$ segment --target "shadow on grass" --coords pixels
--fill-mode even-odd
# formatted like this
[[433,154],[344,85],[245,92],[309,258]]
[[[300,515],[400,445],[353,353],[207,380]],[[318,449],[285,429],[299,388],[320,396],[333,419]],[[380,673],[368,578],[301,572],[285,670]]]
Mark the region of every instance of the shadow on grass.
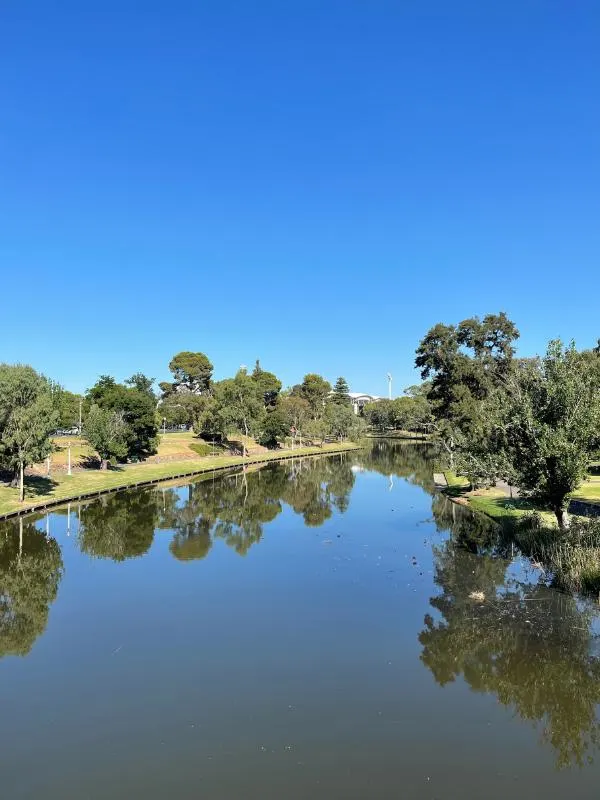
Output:
[[[100,472],[100,460],[95,456],[83,456],[78,464],[79,468],[86,470],[91,470]],[[120,464],[115,465],[109,464],[108,471],[123,471],[124,465]]]
[[50,494],[51,491],[57,486],[57,482],[47,477],[37,476],[27,476],[25,479],[25,491],[26,497],[38,497]]
[[443,493],[450,497],[460,497],[467,494],[471,491],[471,487],[467,486],[451,485],[453,486],[448,486],[443,489]]

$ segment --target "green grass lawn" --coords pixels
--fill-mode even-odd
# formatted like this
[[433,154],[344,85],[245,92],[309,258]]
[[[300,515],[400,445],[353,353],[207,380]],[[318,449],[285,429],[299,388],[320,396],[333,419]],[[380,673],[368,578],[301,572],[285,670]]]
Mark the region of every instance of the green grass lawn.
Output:
[[593,482],[584,482],[581,487],[572,494],[573,499],[596,501],[600,501],[600,482],[595,481]]
[[451,471],[446,471],[442,474],[444,474],[446,478],[447,484],[450,487],[469,487],[469,480],[464,476],[460,476],[455,473]]
[[358,449],[358,445],[347,443],[326,445],[322,447],[305,447],[292,450],[279,450],[258,454],[246,459],[239,456],[229,456],[201,457],[165,463],[153,463],[125,465],[121,467],[104,471],[93,469],[78,471],[69,476],[64,473],[57,473],[49,478],[38,476],[27,476],[25,483],[25,502],[21,504],[18,500],[18,490],[4,484],[0,484],[0,516],[39,505],[72,499],[84,494],[108,489],[123,488],[145,481],[160,479],[167,479],[180,474],[194,474],[219,468],[241,465],[250,461],[269,461],[292,455],[297,456],[319,455],[346,450]]

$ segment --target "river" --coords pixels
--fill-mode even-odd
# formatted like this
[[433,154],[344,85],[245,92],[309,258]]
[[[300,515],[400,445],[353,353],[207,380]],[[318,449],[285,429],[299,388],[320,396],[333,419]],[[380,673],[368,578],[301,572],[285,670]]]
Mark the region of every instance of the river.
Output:
[[596,798],[599,782],[600,625],[597,604],[556,592],[543,572],[517,556],[485,517],[474,516],[433,491],[431,450],[426,446],[381,441],[364,451],[281,463],[112,495],[4,524],[0,529],[0,685],[3,726],[0,733],[1,797],[59,799],[202,798],[209,800],[338,800],[507,798]]

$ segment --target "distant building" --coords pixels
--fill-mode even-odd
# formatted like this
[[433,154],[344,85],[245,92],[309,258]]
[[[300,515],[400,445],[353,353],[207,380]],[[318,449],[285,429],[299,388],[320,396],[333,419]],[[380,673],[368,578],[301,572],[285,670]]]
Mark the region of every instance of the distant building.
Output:
[[351,399],[353,409],[355,414],[360,414],[366,404],[378,401],[382,399],[381,397],[364,393],[354,392],[348,392]]

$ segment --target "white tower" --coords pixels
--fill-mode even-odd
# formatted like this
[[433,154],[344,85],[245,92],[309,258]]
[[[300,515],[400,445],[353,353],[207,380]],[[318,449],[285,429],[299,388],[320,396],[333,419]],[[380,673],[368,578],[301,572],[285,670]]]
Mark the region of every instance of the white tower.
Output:
[[391,373],[387,372],[388,388],[388,394],[390,401],[392,398],[392,377]]

